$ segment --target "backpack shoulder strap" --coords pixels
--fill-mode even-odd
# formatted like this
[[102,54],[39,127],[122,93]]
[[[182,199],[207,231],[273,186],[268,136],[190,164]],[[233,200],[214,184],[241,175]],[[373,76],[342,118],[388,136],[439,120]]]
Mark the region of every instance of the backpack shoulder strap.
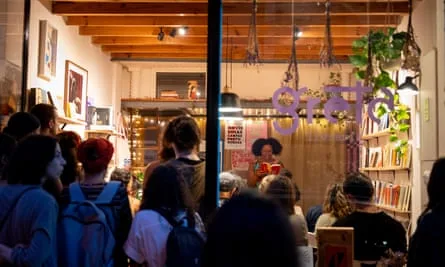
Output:
[[121,186],[121,182],[117,181],[111,181],[109,182],[108,182],[100,194],[94,202],[96,204],[110,204],[112,201],[120,186]]
[[174,217],[169,214],[166,210],[162,209],[155,209],[154,211],[158,212],[164,219],[166,219],[171,226],[176,227],[180,225],[181,221],[178,222]]
[[85,200],[85,197],[82,191],[80,184],[77,182],[70,184],[69,189],[70,201],[73,202],[81,202]]
[[6,215],[0,223],[0,231],[1,231],[4,225],[4,224],[11,213],[15,208],[17,204],[20,200],[25,194],[27,192],[36,189],[38,189],[38,187],[30,187],[25,189],[24,189],[14,201],[13,205],[11,205],[6,213]]

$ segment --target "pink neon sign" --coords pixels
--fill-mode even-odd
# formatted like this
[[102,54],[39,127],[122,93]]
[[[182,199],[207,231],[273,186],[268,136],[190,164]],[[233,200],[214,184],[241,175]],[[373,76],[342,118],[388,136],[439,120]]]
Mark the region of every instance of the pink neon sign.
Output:
[[[306,87],[300,89],[296,91],[288,87],[283,87],[276,90],[273,95],[272,100],[273,107],[281,114],[288,114],[292,116],[293,121],[290,128],[282,128],[277,121],[272,122],[276,131],[283,135],[289,135],[296,131],[299,125],[299,116],[296,110],[298,108],[300,100],[300,96],[307,91]],[[362,121],[362,117],[363,97],[364,93],[373,91],[371,87],[363,87],[361,82],[357,82],[356,86],[354,87],[331,86],[325,87],[325,91],[335,93],[348,92],[352,92],[356,94],[356,101],[355,110],[356,122],[360,125]],[[324,115],[330,123],[335,123],[339,120],[331,115],[333,111],[347,111],[349,107],[349,103],[341,97],[331,97],[324,105]],[[393,110],[394,108],[394,96],[388,88],[381,88],[381,91],[385,94],[387,98],[374,98],[368,105],[367,113],[372,120],[380,124],[380,119],[375,116],[373,111],[379,102],[387,105],[388,109]],[[309,124],[311,124],[313,119],[313,110],[315,106],[321,102],[321,98],[310,98],[307,102],[307,119]],[[284,93],[290,94],[293,98],[293,102],[289,106],[284,106],[279,103],[279,97]]]

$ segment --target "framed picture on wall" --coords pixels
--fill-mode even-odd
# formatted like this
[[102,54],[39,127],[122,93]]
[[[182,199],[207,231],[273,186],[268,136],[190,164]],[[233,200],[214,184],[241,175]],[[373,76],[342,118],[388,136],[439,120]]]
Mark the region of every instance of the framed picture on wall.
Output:
[[49,81],[53,77],[56,75],[57,49],[57,41],[58,37],[57,30],[53,27],[45,20],[41,20],[40,23],[39,49],[38,72],[38,77]]
[[66,116],[72,118],[84,121],[86,120],[87,90],[88,78],[88,71],[76,64],[68,60],[67,59],[65,67],[65,83],[64,106]]

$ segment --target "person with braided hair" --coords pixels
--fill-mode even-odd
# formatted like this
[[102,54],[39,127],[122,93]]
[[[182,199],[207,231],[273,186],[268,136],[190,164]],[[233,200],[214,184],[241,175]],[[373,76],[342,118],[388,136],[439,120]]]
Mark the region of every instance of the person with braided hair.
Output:
[[323,213],[318,219],[316,223],[315,230],[320,227],[329,227],[333,225],[337,220],[345,217],[351,213],[352,211],[347,198],[343,192],[342,186],[338,184],[331,184],[326,191],[326,195],[323,206]]

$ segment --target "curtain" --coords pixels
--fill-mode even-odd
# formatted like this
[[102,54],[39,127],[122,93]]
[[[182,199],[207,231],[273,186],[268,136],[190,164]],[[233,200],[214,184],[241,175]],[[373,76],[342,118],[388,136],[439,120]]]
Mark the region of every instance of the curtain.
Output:
[[[347,149],[346,140],[348,140],[347,129],[346,124],[334,124],[330,123],[325,119],[314,119],[312,124],[308,124],[306,119],[301,118],[299,122],[299,127],[293,134],[285,136],[275,131],[272,124],[270,128],[270,136],[275,138],[280,141],[283,146],[283,150],[280,159],[286,168],[292,172],[294,181],[296,182],[301,192],[301,197],[300,204],[305,212],[310,207],[314,205],[322,204],[325,196],[326,189],[329,184],[342,182],[348,165],[347,160]],[[292,121],[291,119],[279,119],[279,125],[284,128],[290,128]]]

